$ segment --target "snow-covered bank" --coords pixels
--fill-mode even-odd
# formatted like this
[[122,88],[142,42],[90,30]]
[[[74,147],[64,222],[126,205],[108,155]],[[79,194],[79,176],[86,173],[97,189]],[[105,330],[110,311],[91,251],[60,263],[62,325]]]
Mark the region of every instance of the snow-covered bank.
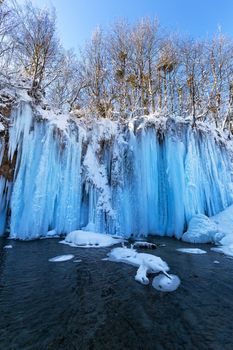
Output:
[[182,240],[187,242],[196,243],[206,243],[210,242],[215,243],[220,246],[212,249],[219,252],[220,252],[233,256],[233,204],[226,209],[218,214],[209,218],[202,215],[197,215],[192,218],[189,224],[187,232],[182,236]]
[[190,219],[197,214],[215,215],[233,203],[231,153],[223,136],[201,124],[193,129],[189,121],[185,121],[180,118],[159,118],[152,115],[133,119],[129,122],[116,122],[108,120],[87,120],[57,114],[49,110],[43,110],[39,107],[34,108],[25,100],[12,112],[8,151],[2,139],[1,154],[7,151],[9,160],[15,160],[14,177],[10,182],[3,175],[0,179],[0,227],[2,235],[9,224],[10,238],[31,239],[47,236],[47,231],[59,235],[82,229],[126,237],[153,234],[181,237]]

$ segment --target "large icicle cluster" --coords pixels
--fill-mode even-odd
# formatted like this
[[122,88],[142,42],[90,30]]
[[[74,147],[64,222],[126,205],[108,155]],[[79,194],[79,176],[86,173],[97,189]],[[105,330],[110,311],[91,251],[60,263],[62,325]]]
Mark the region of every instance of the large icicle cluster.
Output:
[[[28,103],[23,103],[12,115],[11,127],[9,133],[9,160],[16,156],[16,162],[11,194],[5,188],[10,186],[4,178],[0,177],[0,228],[3,235],[9,216],[10,238],[30,239],[46,236],[48,231],[54,230],[54,234],[64,234],[82,228],[91,231],[103,232],[125,236],[155,234],[181,237],[191,217],[196,214],[214,215],[233,203],[231,187],[231,159],[225,145],[217,141],[214,133],[197,128],[193,129],[189,123],[179,122],[169,119],[159,126],[154,121],[145,123],[145,119],[136,119],[127,124],[104,120],[96,121],[88,124],[83,121],[65,120],[62,125],[57,118],[46,119],[37,117]],[[4,151],[4,145],[2,140],[0,156]]]

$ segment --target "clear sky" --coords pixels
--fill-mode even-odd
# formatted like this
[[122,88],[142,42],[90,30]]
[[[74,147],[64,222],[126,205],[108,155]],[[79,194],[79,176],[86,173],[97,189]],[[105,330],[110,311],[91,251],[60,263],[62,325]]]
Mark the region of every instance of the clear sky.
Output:
[[[106,27],[117,18],[122,17],[127,18],[131,23],[144,16],[158,17],[161,24],[169,29],[178,31],[182,33],[189,34],[194,37],[204,37],[209,36],[217,30],[218,26],[221,26],[223,32],[233,37],[233,0],[33,0],[32,2],[39,6],[52,5],[56,8],[58,23],[58,30],[64,46],[68,48],[74,47],[75,49],[84,44],[85,41],[90,38],[92,32],[98,26]],[[18,0],[18,3],[23,3],[25,0]]]

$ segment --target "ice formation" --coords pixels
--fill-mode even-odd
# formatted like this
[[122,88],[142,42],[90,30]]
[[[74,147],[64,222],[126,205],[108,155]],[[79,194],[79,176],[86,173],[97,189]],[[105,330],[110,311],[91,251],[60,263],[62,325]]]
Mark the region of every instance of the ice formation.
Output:
[[[87,121],[81,119],[76,121],[71,117],[55,115],[52,111],[41,111],[22,101],[12,114],[9,135],[8,155],[10,160],[16,159],[13,182],[0,176],[0,234],[4,233],[9,226],[10,238],[27,239],[59,235],[82,229],[126,237],[153,234],[181,237],[192,217],[197,214],[213,216],[233,203],[231,176],[232,170],[230,156],[225,143],[218,139],[218,135],[207,128],[198,127],[194,130],[189,123],[178,119],[149,117],[139,118],[123,123],[106,120]],[[6,149],[3,138],[1,140],[0,161]]]

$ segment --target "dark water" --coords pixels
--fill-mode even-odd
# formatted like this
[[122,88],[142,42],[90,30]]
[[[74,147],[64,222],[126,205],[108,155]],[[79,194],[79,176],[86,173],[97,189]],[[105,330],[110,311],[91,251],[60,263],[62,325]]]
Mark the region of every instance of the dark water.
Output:
[[[182,282],[180,288],[172,293],[163,293],[155,291],[151,285],[143,286],[134,281],[135,268],[124,264],[101,261],[110,249],[78,249],[60,244],[54,239],[29,242],[17,242],[0,239],[0,350],[60,350],[93,349],[108,350],[141,349],[145,350],[208,349],[233,349],[233,260],[210,251],[210,245],[202,245],[201,248],[206,249],[209,254],[201,255],[190,255],[177,252],[174,248],[190,246],[172,239],[159,238],[155,241],[165,242],[166,246],[151,252],[160,256],[168,262],[172,273],[178,274]],[[57,255],[73,253],[77,258],[82,259],[82,263],[75,263],[71,260],[66,262],[52,263],[47,260]],[[13,244],[13,249],[3,249],[4,244]],[[218,260],[221,264],[214,264],[213,260]]]

